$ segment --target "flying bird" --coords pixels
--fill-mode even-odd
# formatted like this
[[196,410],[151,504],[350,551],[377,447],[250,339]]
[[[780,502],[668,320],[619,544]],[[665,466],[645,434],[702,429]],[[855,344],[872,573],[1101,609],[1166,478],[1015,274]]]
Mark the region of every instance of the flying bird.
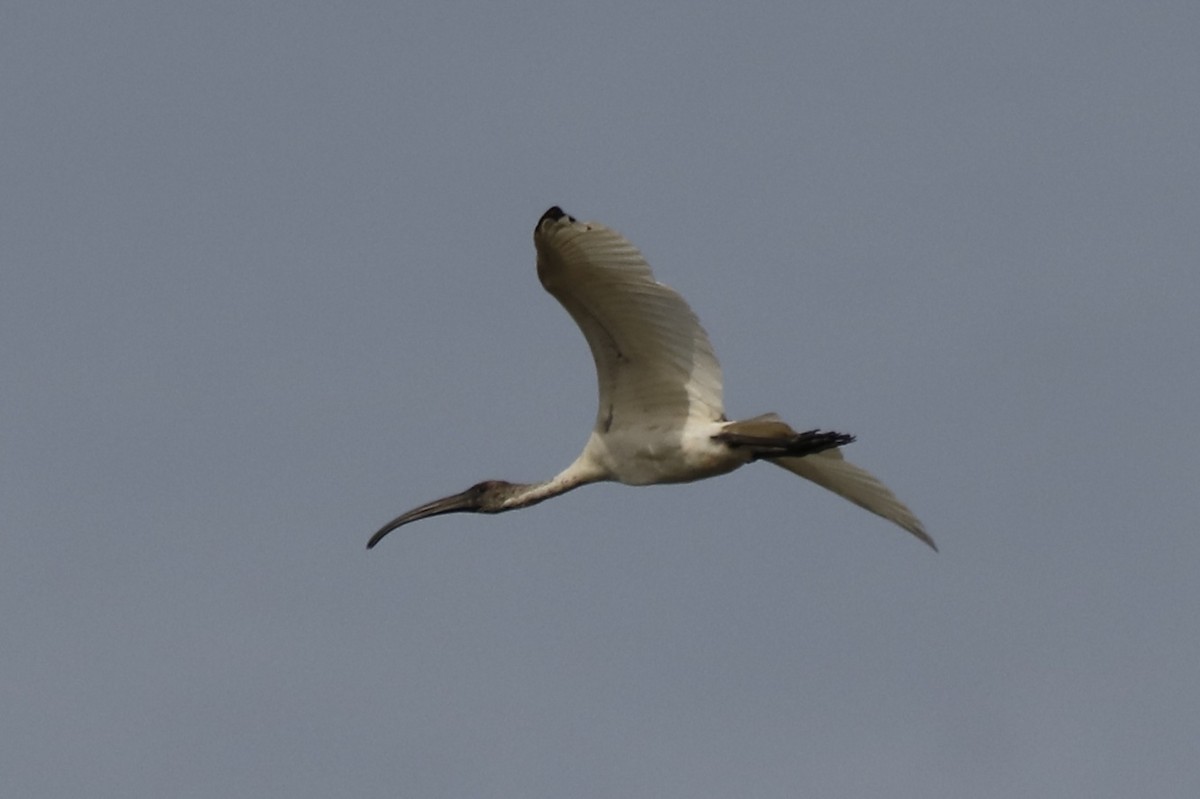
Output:
[[682,296],[656,280],[641,253],[619,233],[597,222],[580,222],[556,206],[543,213],[534,230],[538,277],[544,288],[561,303],[585,335],[596,366],[600,400],[594,427],[577,460],[544,483],[520,484],[488,479],[460,493],[416,507],[387,523],[368,540],[368,550],[400,526],[436,515],[459,512],[498,513],[530,506],[592,482],[614,481],[633,486],[688,482],[723,474],[761,459],[811,481],[903,528],[936,550],[935,543],[912,512],[876,477],[845,460],[840,448],[856,440],[852,435],[815,429],[798,433],[773,413],[738,421],[728,421],[723,408],[721,370],[707,334]]

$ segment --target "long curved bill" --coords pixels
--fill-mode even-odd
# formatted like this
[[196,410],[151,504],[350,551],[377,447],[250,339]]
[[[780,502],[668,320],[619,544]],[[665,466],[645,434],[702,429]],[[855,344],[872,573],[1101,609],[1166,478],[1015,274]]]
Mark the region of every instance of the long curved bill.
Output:
[[430,502],[413,509],[397,517],[378,530],[370,539],[367,545],[367,549],[371,549],[388,534],[403,525],[433,516],[457,512],[473,511],[478,508],[478,497],[472,488],[467,491]]

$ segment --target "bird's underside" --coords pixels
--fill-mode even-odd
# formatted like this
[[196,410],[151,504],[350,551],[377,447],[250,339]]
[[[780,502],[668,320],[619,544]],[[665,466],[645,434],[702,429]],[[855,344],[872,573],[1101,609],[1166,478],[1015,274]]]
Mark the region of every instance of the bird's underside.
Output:
[[910,532],[936,550],[936,546],[914,514],[876,477],[843,459],[840,448],[856,440],[851,435],[814,429],[798,433],[773,413],[729,423],[724,415],[721,370],[709,339],[693,311],[679,294],[656,280],[641,253],[624,237],[600,223],[579,221],[555,205],[540,218],[534,232],[538,277],[546,291],[556,298],[583,332],[595,363],[599,393],[596,424],[581,455],[556,477],[540,483],[517,484],[493,480],[478,483],[464,492],[422,505],[392,520],[371,538],[368,549],[399,526],[424,518],[454,512],[496,513],[526,507],[594,481],[617,481],[632,485],[684,482],[722,474],[755,460],[766,460],[831,491]]

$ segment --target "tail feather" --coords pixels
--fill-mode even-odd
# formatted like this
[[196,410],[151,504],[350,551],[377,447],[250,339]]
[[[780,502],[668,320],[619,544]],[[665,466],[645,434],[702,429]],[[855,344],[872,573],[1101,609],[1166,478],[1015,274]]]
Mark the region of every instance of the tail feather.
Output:
[[827,489],[871,512],[898,525],[937,551],[937,546],[916,517],[886,486],[870,473],[846,461],[838,449],[831,449],[803,457],[768,458],[771,462]]

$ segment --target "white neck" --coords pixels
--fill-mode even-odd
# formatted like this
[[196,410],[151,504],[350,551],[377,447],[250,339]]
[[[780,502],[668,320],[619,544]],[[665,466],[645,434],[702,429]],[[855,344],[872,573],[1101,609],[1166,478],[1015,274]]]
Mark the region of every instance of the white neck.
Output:
[[573,463],[553,478],[547,481],[521,486],[506,499],[503,504],[505,510],[527,507],[586,484],[611,479],[585,452]]

